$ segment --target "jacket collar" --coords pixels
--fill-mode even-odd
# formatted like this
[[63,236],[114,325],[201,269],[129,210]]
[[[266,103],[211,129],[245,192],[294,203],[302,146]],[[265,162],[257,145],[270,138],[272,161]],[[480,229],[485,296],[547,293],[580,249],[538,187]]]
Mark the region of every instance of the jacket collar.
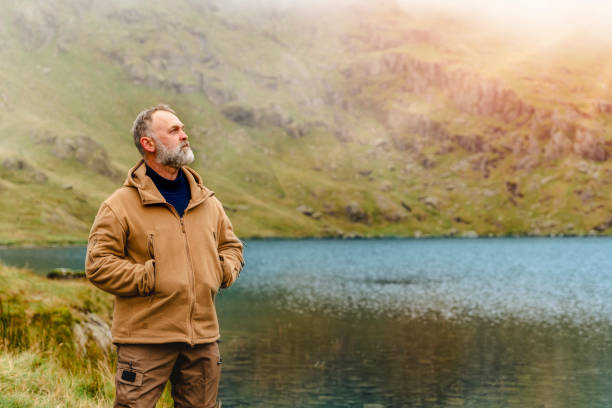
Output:
[[[124,186],[135,188],[138,190],[143,205],[150,205],[167,203],[156,187],[152,179],[146,175],[146,168],[143,158],[134,167],[129,170]],[[182,169],[190,187],[191,195],[191,199],[188,205],[187,210],[201,204],[215,193],[207,188],[203,185],[200,175],[194,170],[184,165]]]

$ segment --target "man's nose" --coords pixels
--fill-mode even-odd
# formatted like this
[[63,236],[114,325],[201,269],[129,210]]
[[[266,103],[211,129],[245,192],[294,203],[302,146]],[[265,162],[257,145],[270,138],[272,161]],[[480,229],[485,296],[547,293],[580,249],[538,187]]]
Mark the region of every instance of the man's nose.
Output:
[[180,132],[179,139],[183,141],[188,139],[188,136],[184,130],[181,130]]

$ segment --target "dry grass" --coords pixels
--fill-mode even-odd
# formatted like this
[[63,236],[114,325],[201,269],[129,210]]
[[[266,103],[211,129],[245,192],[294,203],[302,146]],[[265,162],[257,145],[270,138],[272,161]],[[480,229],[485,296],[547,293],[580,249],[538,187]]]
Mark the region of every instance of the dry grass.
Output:
[[[63,282],[50,281],[35,275],[27,270],[7,267],[0,264],[0,407],[111,407],[114,396],[114,377],[115,357],[114,350],[103,350],[91,337],[83,349],[79,348],[74,336],[74,327],[83,319],[84,313],[96,313],[108,322],[112,305],[112,297],[104,294],[86,282]],[[161,408],[167,408],[173,405],[167,389],[157,406]]]

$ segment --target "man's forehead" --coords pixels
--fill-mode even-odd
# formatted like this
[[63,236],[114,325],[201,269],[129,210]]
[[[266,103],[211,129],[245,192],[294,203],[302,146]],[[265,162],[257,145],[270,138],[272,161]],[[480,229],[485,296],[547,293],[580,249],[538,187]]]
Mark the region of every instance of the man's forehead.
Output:
[[174,114],[168,111],[160,110],[154,112],[151,118],[153,127],[168,127],[176,125],[183,125],[179,118]]

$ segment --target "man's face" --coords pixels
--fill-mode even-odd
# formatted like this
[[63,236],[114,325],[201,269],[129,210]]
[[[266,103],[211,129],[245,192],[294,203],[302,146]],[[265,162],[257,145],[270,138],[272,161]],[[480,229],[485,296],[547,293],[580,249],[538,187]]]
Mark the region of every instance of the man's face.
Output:
[[194,159],[194,155],[189,145],[187,134],[184,131],[184,126],[177,116],[167,111],[156,111],[152,116],[151,131],[156,148],[155,158],[158,163],[175,168],[179,168],[184,165],[191,163]]

